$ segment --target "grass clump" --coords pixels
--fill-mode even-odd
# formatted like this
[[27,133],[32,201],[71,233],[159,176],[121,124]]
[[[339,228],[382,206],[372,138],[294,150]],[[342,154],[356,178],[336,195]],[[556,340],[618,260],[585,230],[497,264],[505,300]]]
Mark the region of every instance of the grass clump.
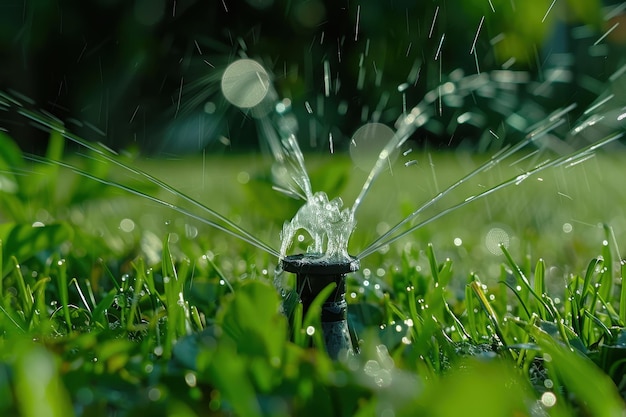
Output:
[[[100,199],[87,188],[94,185],[81,176],[61,193],[26,192],[59,183],[64,173],[53,165],[21,166],[22,175],[9,174],[5,164],[2,179],[21,186],[2,190],[4,223],[0,228],[0,414],[8,416],[137,416],[141,415],[340,416],[466,415],[471,416],[543,415],[558,416],[623,416],[626,307],[626,291],[621,284],[626,267],[619,263],[612,228],[604,228],[598,254],[578,273],[566,265],[559,275],[546,259],[526,255],[521,246],[500,246],[500,258],[475,257],[480,252],[468,237],[455,254],[438,243],[421,247],[411,242],[370,259],[359,272],[348,276],[349,322],[359,354],[334,363],[323,350],[318,316],[303,316],[297,306],[291,318],[281,313],[283,300],[273,284],[275,259],[253,248],[176,218],[155,233],[131,214],[146,209],[122,199],[123,219],[135,219],[132,231],[110,213],[119,196],[105,187],[107,199]],[[435,235],[451,234],[441,226],[429,237],[427,228],[417,234],[425,241],[436,241]],[[259,234],[274,233],[264,223],[249,226]],[[475,272],[458,267],[472,257]],[[15,149],[3,158],[22,161]],[[38,169],[52,169],[44,182]],[[97,165],[84,168],[106,176]],[[484,215],[480,209],[469,210],[470,217]],[[496,262],[496,269],[481,265]]]

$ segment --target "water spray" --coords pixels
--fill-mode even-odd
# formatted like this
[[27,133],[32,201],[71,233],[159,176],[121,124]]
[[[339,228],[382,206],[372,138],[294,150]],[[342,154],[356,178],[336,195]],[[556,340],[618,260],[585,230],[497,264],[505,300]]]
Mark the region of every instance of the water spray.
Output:
[[[570,154],[547,158],[524,172],[457,203],[422,221],[410,224],[424,211],[475,176],[486,171],[527,147],[536,146],[541,151],[543,147],[540,142],[566,123],[566,118],[576,105],[557,110],[544,121],[527,130],[527,136],[515,145],[504,147],[488,161],[432,198],[369,245],[354,258],[348,254],[347,246],[355,226],[355,215],[376,180],[398,154],[400,149],[416,130],[425,126],[433,115],[433,105],[444,98],[455,97],[457,101],[475,93],[479,94],[485,86],[500,82],[517,83],[516,73],[504,71],[458,78],[426,93],[422,101],[398,118],[394,130],[382,124],[371,123],[358,130],[352,141],[351,154],[357,152],[355,163],[359,164],[359,152],[368,159],[360,162],[361,168],[371,167],[360,192],[352,206],[344,208],[341,198],[329,199],[325,192],[314,192],[304,163],[304,157],[297,142],[297,122],[278,98],[269,74],[258,62],[248,59],[241,59],[234,62],[225,70],[222,81],[223,96],[232,104],[247,112],[257,121],[260,135],[267,142],[275,160],[275,188],[290,196],[302,199],[304,203],[291,220],[283,224],[279,261],[283,271],[296,274],[296,292],[305,314],[322,291],[330,285],[336,286],[323,302],[321,314],[322,333],[329,356],[336,359],[344,352],[353,353],[347,322],[346,275],[359,269],[360,259],[401,238],[420,227],[479,198],[484,197],[502,188],[516,184],[550,167],[566,164],[573,158],[578,158],[622,137],[622,132],[601,137],[594,136],[591,144]],[[299,230],[307,232],[313,241],[304,254],[286,256],[287,252]],[[458,123],[464,123],[465,119],[460,116]],[[617,125],[608,131],[620,130]],[[575,130],[568,135],[578,134]]]

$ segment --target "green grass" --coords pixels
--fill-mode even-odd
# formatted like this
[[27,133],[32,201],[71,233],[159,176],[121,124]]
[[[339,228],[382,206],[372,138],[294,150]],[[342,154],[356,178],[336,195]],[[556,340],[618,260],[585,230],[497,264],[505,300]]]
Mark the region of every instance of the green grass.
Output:
[[[1,205],[0,245],[0,414],[4,416],[199,416],[204,415],[297,416],[454,416],[623,416],[626,360],[626,288],[621,285],[626,268],[620,261],[618,242],[625,240],[619,155],[602,155],[584,164],[545,172],[545,176],[469,205],[362,261],[362,269],[348,278],[349,321],[361,353],[335,363],[324,353],[319,330],[310,335],[305,330],[319,325],[319,317],[303,317],[299,308],[291,319],[280,313],[281,299],[273,284],[276,258],[157,205],[65,171],[55,165],[27,164],[5,136],[0,157]],[[268,184],[266,162],[250,156],[175,161],[130,161],[232,218],[275,248],[282,223],[297,209],[297,204],[274,193]],[[351,247],[356,253],[380,232],[476,164],[468,154],[432,154],[433,171],[428,162],[386,175],[366,200]],[[307,159],[315,187],[350,202],[362,181],[344,156]],[[94,176],[116,179],[152,194],[160,192],[140,178],[128,178],[110,166],[82,160],[84,170]],[[499,228],[509,241],[500,250],[490,233]],[[62,155],[62,139],[54,137],[48,158]],[[482,184],[500,180],[490,174],[477,180]]]

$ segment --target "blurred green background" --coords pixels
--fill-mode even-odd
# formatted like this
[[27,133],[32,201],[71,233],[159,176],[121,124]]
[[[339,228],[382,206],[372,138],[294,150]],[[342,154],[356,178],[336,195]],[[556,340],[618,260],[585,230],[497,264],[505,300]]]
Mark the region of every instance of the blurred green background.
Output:
[[[529,1],[491,0],[418,1],[400,0],[213,0],[209,1],[119,0],[54,1],[50,0],[4,0],[0,6],[0,90],[12,90],[29,98],[35,106],[60,118],[76,133],[91,140],[100,140],[116,148],[135,146],[149,153],[190,153],[205,149],[213,153],[258,149],[254,123],[226,104],[219,92],[219,77],[227,64],[243,54],[262,62],[272,73],[280,96],[289,98],[301,124],[300,141],[305,148],[329,149],[324,139],[333,134],[336,149],[346,149],[350,135],[376,112],[380,121],[391,124],[403,111],[403,99],[409,108],[459,68],[467,75],[494,69],[529,70],[532,80],[544,81],[551,68],[566,68],[568,74],[547,93],[538,94],[529,87],[519,93],[519,102],[537,102],[536,118],[575,101],[581,110],[599,93],[605,80],[623,60],[626,24],[616,28],[598,44],[593,45],[624,16],[617,2],[596,0]],[[8,113],[1,113],[0,123],[28,152],[41,153],[48,136]],[[451,140],[449,133],[429,130],[418,138],[440,149],[458,145],[463,135],[471,145],[478,140],[478,134],[470,129]],[[467,101],[462,110],[480,109],[489,118],[501,117],[486,105]],[[331,77],[331,94],[324,94],[325,65]],[[458,115],[458,110],[442,113],[443,125]],[[398,89],[405,83],[409,83],[404,95]]]

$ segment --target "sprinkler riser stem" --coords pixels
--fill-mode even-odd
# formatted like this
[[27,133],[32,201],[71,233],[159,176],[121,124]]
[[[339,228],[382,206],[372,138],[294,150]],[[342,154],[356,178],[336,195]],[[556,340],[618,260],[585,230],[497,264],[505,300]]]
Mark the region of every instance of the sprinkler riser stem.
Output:
[[322,305],[321,322],[325,345],[330,358],[336,359],[345,354],[350,355],[354,353],[348,327],[347,319],[346,280],[347,273],[357,271],[359,265],[357,260],[333,262],[316,262],[315,258],[303,260],[306,255],[295,255],[287,257],[282,261],[283,269],[296,274],[296,289],[303,307],[303,315],[305,316],[311,304],[323,289],[333,282],[337,285]]

